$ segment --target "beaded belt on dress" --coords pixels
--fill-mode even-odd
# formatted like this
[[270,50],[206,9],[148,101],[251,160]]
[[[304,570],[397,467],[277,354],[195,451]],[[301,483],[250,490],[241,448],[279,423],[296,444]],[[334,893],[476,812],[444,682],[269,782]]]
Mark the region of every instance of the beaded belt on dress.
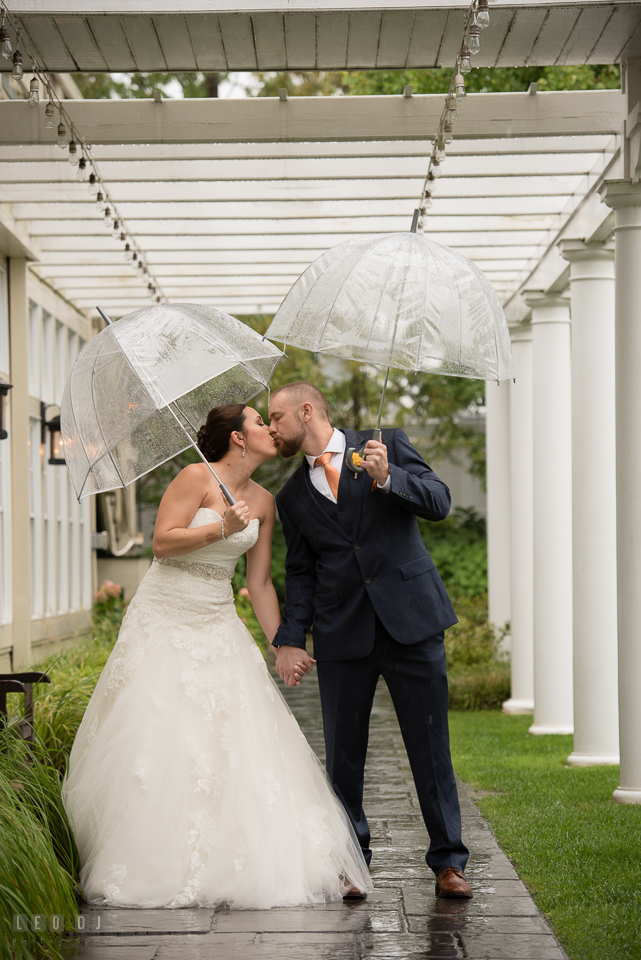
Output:
[[211,564],[199,562],[187,562],[169,558],[154,558],[154,562],[174,567],[185,571],[195,576],[209,580],[231,580],[235,570]]

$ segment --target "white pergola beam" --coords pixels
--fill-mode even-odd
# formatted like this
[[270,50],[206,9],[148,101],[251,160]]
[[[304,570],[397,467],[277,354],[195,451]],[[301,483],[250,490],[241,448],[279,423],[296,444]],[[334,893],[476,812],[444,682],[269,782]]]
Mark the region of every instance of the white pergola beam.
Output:
[[[131,143],[125,146],[117,144],[103,144],[93,148],[93,154],[98,161],[187,160],[200,160],[335,159],[392,157],[397,158],[426,157],[431,151],[434,142],[430,139],[404,140],[313,142],[262,143],[242,142],[231,144],[221,142],[161,144]],[[448,145],[448,156],[519,154],[601,153],[603,149],[605,135],[525,137],[513,137],[502,139],[465,139],[460,129],[456,128],[454,141]],[[0,161],[40,162],[52,161],[63,166],[68,163],[68,153],[49,141],[45,143],[13,146],[0,145]],[[83,187],[73,179],[73,186]]]
[[[156,251],[164,251],[168,257],[163,261],[172,263],[178,254],[189,251],[191,260],[200,254],[206,259],[206,252],[214,252],[217,258],[223,250],[286,251],[293,245],[292,235],[207,235],[201,236],[181,236],[145,235],[137,237],[143,249],[155,259]],[[428,234],[451,247],[470,247],[470,240],[478,248],[498,246],[504,248],[509,239],[512,251],[519,247],[527,247],[535,251],[546,235],[544,230],[515,230],[507,237],[488,228],[472,234],[468,231],[455,233],[451,228],[437,236],[430,230]],[[114,241],[108,236],[72,236],[43,236],[39,242],[40,251],[76,251],[80,257],[86,251],[114,251]],[[364,233],[326,234],[321,237],[315,232],[311,235],[302,233],[295,236],[295,243],[302,249],[316,250],[322,238],[324,250],[343,241],[364,235]]]
[[[261,235],[272,237],[285,234],[319,235],[324,234],[373,234],[409,230],[413,208],[409,203],[407,211],[396,216],[310,218],[306,219],[266,219],[244,220],[220,219],[184,220],[180,219],[142,220],[131,219],[127,222],[128,230],[144,244],[153,237],[172,237],[176,246],[176,238],[222,235],[236,236]],[[514,215],[513,216],[487,215],[482,217],[466,216],[429,216],[427,229],[430,233],[489,230],[506,232],[530,230],[545,231],[557,225],[557,215]],[[43,238],[74,235],[81,231],[83,237],[97,236],[104,237],[105,231],[102,222],[97,220],[41,220],[27,221],[29,232]]]
[[[443,95],[421,95],[408,98],[402,96],[294,97],[285,101],[275,98],[216,99],[142,100],[88,100],[66,101],[65,108],[87,142],[94,144],[226,142],[250,142],[425,140],[425,130],[436,128],[443,109]],[[545,92],[532,96],[526,93],[471,94],[460,108],[456,134],[463,138],[563,136],[618,133],[627,115],[626,100],[618,90]],[[11,145],[47,144],[51,134],[44,128],[44,102],[35,109],[24,100],[0,100],[0,143]]]
[[[393,180],[364,180],[292,181],[288,183],[244,181],[218,183],[214,181],[117,183],[109,185],[115,202],[124,209],[124,204],[175,205],[195,203],[203,204],[288,203],[403,200],[416,200],[422,187],[422,177],[413,179]],[[555,175],[471,178],[443,177],[438,185],[437,199],[508,197],[560,197],[572,195],[580,185],[582,174]],[[81,206],[93,216],[101,215],[105,203],[98,207],[90,202],[85,184],[70,185],[57,183],[4,183],[2,194],[3,202],[15,204],[14,209],[22,209],[21,204],[64,205],[67,217],[76,215],[70,208]]]
[[[107,183],[169,182],[208,181],[287,181],[292,178],[301,181],[404,179],[423,180],[427,170],[427,158],[316,159],[291,160],[199,161],[111,161],[100,164],[101,175]],[[546,154],[479,156],[472,159],[468,156],[450,156],[444,165],[442,180],[461,178],[512,177],[583,174],[593,166],[596,158],[593,153],[583,154]],[[69,165],[47,162],[28,164],[24,162],[9,161],[0,164],[0,183],[32,183],[57,181],[65,185],[73,179],[73,172]]]
[[[280,221],[386,217],[411,215],[417,201],[415,196],[401,201],[394,199],[382,200],[302,201],[185,202],[165,203],[160,196],[155,204],[126,202],[119,205],[119,213],[129,223],[150,220],[182,223],[212,220],[257,220],[272,219]],[[432,215],[445,216],[539,216],[561,213],[570,194],[553,196],[518,196],[454,198],[435,197]],[[82,221],[101,224],[96,215],[96,205],[88,202],[84,204],[46,203],[18,203],[13,205],[13,214],[18,220],[67,222]]]

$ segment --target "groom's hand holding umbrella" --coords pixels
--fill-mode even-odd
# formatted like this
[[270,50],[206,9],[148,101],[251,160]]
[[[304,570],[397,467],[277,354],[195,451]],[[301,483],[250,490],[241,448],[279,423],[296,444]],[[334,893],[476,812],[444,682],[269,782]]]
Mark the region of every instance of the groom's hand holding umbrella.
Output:
[[387,449],[386,445],[380,442],[373,440],[369,440],[364,447],[361,465],[363,468],[374,481],[382,486],[387,480],[390,474]]

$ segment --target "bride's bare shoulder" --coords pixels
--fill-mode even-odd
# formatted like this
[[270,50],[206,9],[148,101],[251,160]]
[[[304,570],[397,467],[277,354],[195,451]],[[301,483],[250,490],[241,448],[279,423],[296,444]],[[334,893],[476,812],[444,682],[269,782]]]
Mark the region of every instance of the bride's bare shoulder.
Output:
[[266,489],[252,480],[252,498],[256,508],[256,512],[262,521],[274,516],[275,506],[275,500],[272,494]]

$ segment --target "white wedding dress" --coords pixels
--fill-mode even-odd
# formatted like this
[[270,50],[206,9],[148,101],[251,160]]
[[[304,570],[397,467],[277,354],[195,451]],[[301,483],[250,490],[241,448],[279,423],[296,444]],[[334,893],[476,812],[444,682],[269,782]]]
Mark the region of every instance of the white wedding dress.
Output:
[[[350,883],[368,892],[372,884],[354,832],[321,767],[267,669],[263,656],[235,611],[231,579],[238,558],[257,541],[259,521],[254,518],[243,532],[171,561],[154,562],[130,604],[117,641],[96,686],[75,739],[62,797],[82,862],[80,882],[88,903],[142,908],[229,905],[236,908],[265,908],[340,899]],[[221,517],[214,511],[200,507],[189,527],[212,523]]]

